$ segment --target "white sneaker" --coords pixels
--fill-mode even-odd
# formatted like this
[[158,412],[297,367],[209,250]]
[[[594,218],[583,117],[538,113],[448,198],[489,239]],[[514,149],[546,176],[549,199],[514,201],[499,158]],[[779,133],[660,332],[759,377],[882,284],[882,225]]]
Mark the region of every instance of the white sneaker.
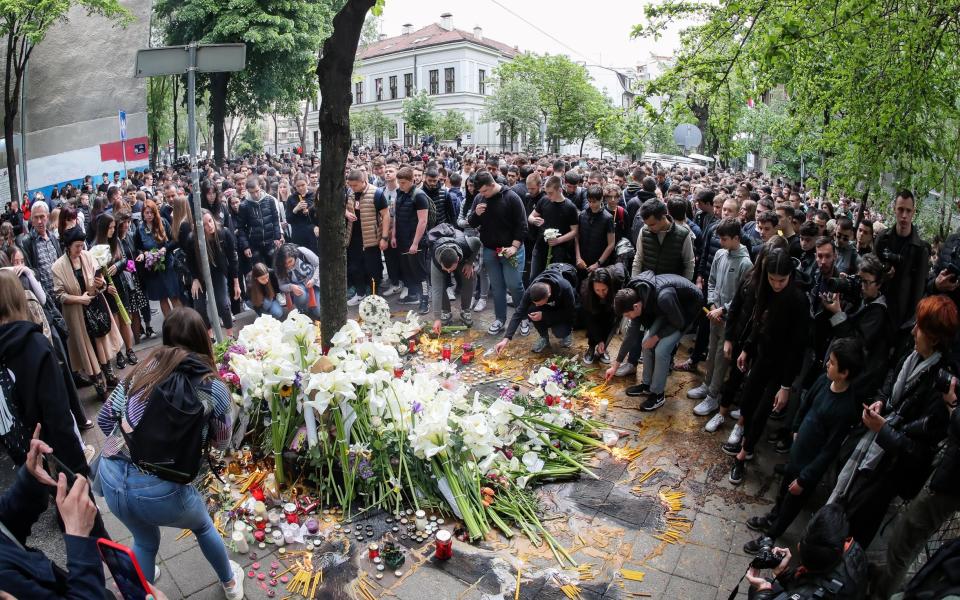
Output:
[[619,377],[626,376],[632,374],[636,372],[636,366],[629,362],[625,362],[619,366],[614,375]]
[[473,311],[478,312],[483,311],[486,306],[486,298],[480,297],[476,302]]
[[531,326],[530,321],[526,319],[521,321],[519,328],[519,332],[521,336],[527,336],[530,334]]
[[733,409],[729,414],[730,418],[735,420],[739,420],[741,416],[741,413],[739,409]]
[[398,294],[402,288],[393,284],[389,284],[381,293],[380,295],[384,297],[389,297]]
[[348,299],[347,301],[347,305],[350,306],[355,306],[359,304],[363,298],[363,296],[358,295],[354,295],[354,296]]
[[231,569],[233,573],[233,579],[235,583],[233,587],[227,588],[225,584],[222,584],[227,600],[242,600],[244,596],[243,586],[245,573],[238,563],[232,560],[230,562]]
[[714,412],[719,406],[719,401],[709,395],[693,408],[693,413],[698,416],[706,416]]
[[718,430],[720,426],[722,426],[725,420],[725,418],[721,413],[717,412],[706,424],[703,429],[707,432],[712,433]]
[[488,328],[487,332],[492,335],[495,335],[503,331],[504,326],[503,322],[498,319],[491,323],[491,324]]
[[456,298],[456,294],[455,290],[453,286],[451,286],[446,288],[446,292],[448,299],[452,301],[457,299]]
[[687,398],[692,399],[698,400],[706,398],[708,395],[708,389],[707,384],[703,383],[698,386],[687,391]]
[[743,435],[743,428],[738,422],[734,427],[729,436],[727,442],[730,445],[736,445],[741,443]]

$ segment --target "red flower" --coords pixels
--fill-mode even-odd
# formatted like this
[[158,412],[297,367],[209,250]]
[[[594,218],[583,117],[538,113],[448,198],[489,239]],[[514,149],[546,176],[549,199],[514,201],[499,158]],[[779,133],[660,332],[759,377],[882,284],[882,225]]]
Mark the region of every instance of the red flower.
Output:
[[546,395],[545,400],[545,404],[548,406],[553,406],[555,402],[555,398],[551,395]]

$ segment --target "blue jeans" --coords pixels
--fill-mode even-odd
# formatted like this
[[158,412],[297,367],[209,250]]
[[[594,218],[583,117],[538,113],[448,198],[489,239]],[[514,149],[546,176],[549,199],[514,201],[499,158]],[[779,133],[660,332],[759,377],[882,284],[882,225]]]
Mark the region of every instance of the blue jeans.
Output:
[[173,483],[142,472],[125,460],[105,458],[99,461],[98,474],[104,497],[111,511],[132,533],[134,540],[132,548],[145,576],[150,583],[154,582],[156,557],[160,543],[160,526],[191,530],[197,538],[202,553],[214,569],[222,583],[229,583],[234,577],[224,544],[207,511],[204,500],[193,486]]
[[255,309],[258,315],[268,314],[278,320],[283,320],[284,309],[276,299],[272,300],[264,298],[263,303],[261,306]]
[[[682,331],[677,331],[660,339],[653,349],[642,349],[643,366],[642,371],[642,383],[647,384],[653,393],[659,394],[664,392],[666,381],[669,374],[672,361],[673,352],[682,337]],[[648,330],[643,339],[645,341],[652,336]],[[656,330],[656,320],[650,328]]]
[[524,263],[524,249],[522,245],[513,258],[518,266],[511,265],[511,259],[500,258],[492,248],[483,248],[483,262],[489,278],[494,303],[495,317],[502,322],[506,322],[506,292],[510,293],[515,306],[519,306],[523,295],[522,271]]
[[297,296],[291,291],[287,296],[288,300],[292,299],[295,307],[302,313],[310,317],[314,320],[321,320],[320,297],[320,289],[315,285],[313,289],[316,300],[316,306],[312,308],[308,308],[309,302],[309,296],[304,285],[292,283],[290,287],[296,287],[305,292]]

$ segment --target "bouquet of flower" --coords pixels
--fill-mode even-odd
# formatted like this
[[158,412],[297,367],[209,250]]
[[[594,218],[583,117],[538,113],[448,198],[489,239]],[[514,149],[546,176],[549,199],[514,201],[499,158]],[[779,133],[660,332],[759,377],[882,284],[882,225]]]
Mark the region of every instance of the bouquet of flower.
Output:
[[549,245],[549,241],[559,238],[561,234],[558,229],[554,228],[548,228],[543,231],[543,237],[546,242],[548,242],[548,248],[547,265],[550,265],[552,260],[552,252],[553,246]]
[[364,327],[374,335],[380,334],[380,332],[391,324],[391,316],[389,304],[383,296],[373,295],[368,295],[362,299],[359,304],[358,311]]
[[[101,272],[108,284],[115,287],[111,276],[108,271],[109,265],[113,262],[113,258],[111,250],[108,244],[100,244],[92,247],[90,253],[97,267]],[[113,295],[120,316],[124,323],[129,325],[132,321],[123,304],[118,291],[115,291]]]
[[518,258],[515,252],[512,256],[508,256],[507,251],[509,247],[497,247],[495,251],[498,257],[506,260],[512,267],[517,268],[518,266]]
[[163,272],[166,268],[166,258],[165,253],[162,253],[157,249],[147,251],[144,255],[144,265],[147,270],[155,272]]

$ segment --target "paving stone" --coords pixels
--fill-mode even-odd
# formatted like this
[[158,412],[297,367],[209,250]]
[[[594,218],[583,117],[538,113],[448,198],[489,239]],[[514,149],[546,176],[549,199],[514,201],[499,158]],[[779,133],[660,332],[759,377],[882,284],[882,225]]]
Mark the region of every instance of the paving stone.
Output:
[[633,544],[630,560],[638,564],[654,568],[669,574],[673,573],[676,566],[682,549],[682,545],[666,543],[656,539],[646,532],[641,531],[636,534]]
[[713,598],[717,595],[718,588],[693,581],[674,575],[670,580],[663,594],[662,598],[687,599],[700,599]]
[[639,496],[623,491],[617,487],[607,496],[607,500],[599,508],[600,512],[623,525],[627,525],[646,530],[652,530],[662,523],[664,511],[659,499],[645,495]]
[[[104,525],[111,538],[118,543],[129,546],[132,544],[132,536],[124,524],[112,513],[101,510],[101,518],[103,519]],[[105,507],[107,505],[102,499],[99,499]]]
[[701,512],[697,514],[692,527],[686,537],[687,541],[726,552],[729,551],[736,523],[732,521],[706,513]]
[[195,536],[191,534],[184,538],[179,540],[176,538],[183,533],[183,530],[170,527],[160,527],[161,537],[158,554],[157,555],[160,560],[166,560],[194,548],[198,548]]
[[219,581],[213,568],[207,561],[198,545],[169,559],[163,561],[163,567],[164,571],[161,583],[169,577],[175,580],[177,585],[185,596],[199,591]]
[[686,578],[715,587],[720,585],[722,579],[723,571],[728,555],[726,552],[692,544],[685,544],[673,573]]
[[[640,571],[644,573],[644,578],[641,582],[623,579],[615,580],[607,592],[606,596],[610,598],[616,598],[621,596],[620,591],[651,594],[652,598],[660,598],[665,590],[672,575],[644,565],[639,565],[628,563],[623,568]],[[619,581],[623,581],[623,586],[621,589]]]
[[415,577],[410,577],[404,581],[392,591],[400,600],[416,600],[450,598],[456,598],[467,589],[467,586],[451,574],[438,569],[422,569],[418,570]]

